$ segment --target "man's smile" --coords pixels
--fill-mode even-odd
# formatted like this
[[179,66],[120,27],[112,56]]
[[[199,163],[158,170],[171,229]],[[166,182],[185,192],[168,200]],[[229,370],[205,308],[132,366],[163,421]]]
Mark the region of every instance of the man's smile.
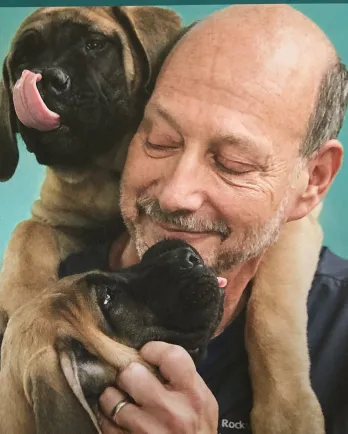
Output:
[[189,241],[205,239],[212,236],[216,237],[221,235],[216,232],[210,231],[188,231],[176,226],[171,226],[164,223],[159,222],[149,216],[145,216],[148,218],[150,224],[154,226],[164,232],[166,237],[171,238],[179,238],[189,242]]

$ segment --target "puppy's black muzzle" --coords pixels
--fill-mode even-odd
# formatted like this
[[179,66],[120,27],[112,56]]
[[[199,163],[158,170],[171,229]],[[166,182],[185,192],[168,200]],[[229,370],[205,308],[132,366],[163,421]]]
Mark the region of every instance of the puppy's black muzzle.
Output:
[[197,254],[191,247],[184,247],[177,249],[173,252],[169,252],[164,255],[167,255],[169,260],[173,262],[177,261],[179,265],[183,268],[188,269],[192,269],[197,266],[203,266],[203,263],[201,259]]

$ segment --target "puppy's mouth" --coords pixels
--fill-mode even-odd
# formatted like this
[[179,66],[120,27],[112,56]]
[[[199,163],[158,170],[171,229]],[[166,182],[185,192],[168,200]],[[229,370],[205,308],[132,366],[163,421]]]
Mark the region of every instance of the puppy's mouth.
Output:
[[39,163],[52,167],[63,167],[67,169],[74,169],[87,166],[94,162],[99,156],[104,155],[127,136],[132,134],[133,129],[138,122],[141,111],[135,105],[135,98],[128,94],[124,83],[121,79],[117,82],[111,84],[105,81],[100,84],[92,74],[88,74],[84,77],[75,76],[74,80],[67,74],[63,68],[46,68],[40,74],[25,69],[13,89],[13,101],[18,123],[18,130],[29,152],[33,153]]

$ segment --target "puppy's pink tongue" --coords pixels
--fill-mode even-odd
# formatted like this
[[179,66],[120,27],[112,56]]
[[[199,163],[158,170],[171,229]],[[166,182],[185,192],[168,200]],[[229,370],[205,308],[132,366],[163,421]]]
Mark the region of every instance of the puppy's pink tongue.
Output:
[[34,73],[28,70],[24,70],[20,79],[16,83],[13,90],[13,97],[14,107],[19,120],[27,127],[43,131],[49,131],[57,128],[60,124],[60,116],[56,113],[48,109],[41,96],[37,88],[36,83],[42,79],[41,74]]
[[226,287],[227,283],[227,279],[222,277],[217,277],[218,283],[220,288],[222,288]]

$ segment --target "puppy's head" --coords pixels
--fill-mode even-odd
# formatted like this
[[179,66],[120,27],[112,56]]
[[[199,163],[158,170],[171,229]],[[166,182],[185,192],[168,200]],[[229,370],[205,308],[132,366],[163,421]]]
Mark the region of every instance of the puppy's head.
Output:
[[[219,285],[217,277],[206,267],[197,251],[181,240],[165,240],[148,249],[140,263],[125,269],[110,273],[94,271],[87,274],[64,279],[58,289],[62,296],[51,296],[51,308],[44,307],[44,311],[51,310],[54,318],[58,319],[60,333],[58,352],[66,354],[74,368],[66,370],[66,378],[76,378],[71,383],[78,383],[86,397],[93,400],[109,385],[114,381],[115,371],[110,369],[110,364],[118,371],[138,353],[128,353],[142,347],[146,342],[159,340],[182,346],[190,353],[195,363],[199,361],[204,353],[209,341],[221,320],[223,309],[224,291]],[[114,344],[101,344],[105,340]],[[115,353],[115,344],[118,349]]]
[[144,106],[153,86],[163,54],[175,42],[180,30],[180,17],[172,10],[154,7],[58,7],[38,9],[26,19],[17,31],[3,65],[3,80],[0,86],[0,180],[7,180],[14,174],[18,161],[18,152],[15,133],[20,133],[29,151],[34,153],[39,163],[55,167],[74,167],[88,164],[96,157],[103,154],[134,132],[141,118]]

